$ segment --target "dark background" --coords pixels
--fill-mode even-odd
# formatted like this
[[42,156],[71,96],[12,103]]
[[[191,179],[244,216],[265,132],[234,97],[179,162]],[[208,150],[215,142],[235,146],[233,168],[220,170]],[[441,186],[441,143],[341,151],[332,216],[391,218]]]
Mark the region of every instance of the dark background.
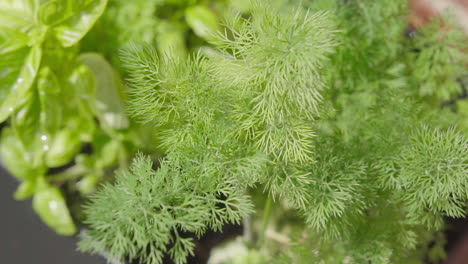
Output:
[[46,226],[35,213],[32,208],[32,203],[31,199],[24,201],[15,201],[12,196],[18,185],[18,181],[8,174],[0,164],[0,263],[11,264],[106,264],[105,260],[98,256],[90,256],[76,251],[76,238],[59,236]]

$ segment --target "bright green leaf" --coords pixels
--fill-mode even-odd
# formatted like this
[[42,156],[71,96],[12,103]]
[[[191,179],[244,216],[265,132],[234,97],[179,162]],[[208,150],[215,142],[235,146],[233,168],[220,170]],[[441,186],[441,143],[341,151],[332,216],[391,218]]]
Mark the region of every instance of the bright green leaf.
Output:
[[36,1],[32,0],[24,0],[26,1],[18,0],[5,0],[0,3],[0,54],[10,52],[25,46],[29,46],[40,45],[44,39],[48,28],[45,26],[36,22],[36,9],[37,11]]
[[33,153],[29,150],[27,150],[20,140],[15,134],[13,129],[7,128],[2,131],[2,136],[0,142],[0,157],[3,163],[10,172],[16,177],[20,179],[27,180],[33,180],[37,175],[41,175],[45,172],[45,168],[40,164],[34,165],[35,163],[34,159],[37,152]]
[[0,28],[7,28],[16,29],[23,32],[33,25],[35,24],[36,0],[2,0],[0,3]]
[[40,18],[44,24],[51,25],[55,36],[64,47],[69,47],[75,44],[83,38],[86,33],[90,30],[96,21],[103,13],[107,4],[107,0],[85,0],[81,1],[69,0],[49,0],[41,5],[39,13]]
[[66,128],[75,132],[79,133],[78,135],[79,139],[84,142],[90,142],[94,136],[97,126],[96,122],[93,117],[83,113],[80,115],[72,116],[68,118]]
[[29,41],[27,34],[25,34],[15,29],[2,28],[0,25],[0,54],[8,53],[14,51],[27,45]]
[[28,198],[34,194],[35,189],[35,185],[34,181],[27,180],[27,181],[22,182],[20,186],[17,189],[14,194],[14,199],[19,200],[24,200]]
[[468,100],[459,100],[456,102],[457,108],[459,113],[463,114],[464,116],[468,116]]
[[40,177],[33,200],[33,207],[36,212],[47,225],[55,230],[58,234],[65,235],[73,235],[77,230],[74,224],[69,212],[63,196],[59,189],[56,187],[50,186],[45,183],[44,179]]
[[46,153],[46,162],[49,167],[58,167],[66,164],[72,160],[75,155],[79,152],[81,147],[81,143],[80,139],[75,132],[67,129],[63,129],[54,135],[48,150]]
[[166,21],[161,21],[158,27],[158,38],[156,43],[159,54],[169,54],[173,55],[178,58],[182,58],[186,57],[187,53],[185,35],[185,30],[184,26]]
[[43,131],[49,134],[53,134],[60,128],[62,117],[62,101],[60,95],[60,89],[59,82],[57,78],[53,72],[48,67],[43,67],[40,72],[37,83],[37,85],[41,107],[40,118],[41,127]]
[[123,89],[121,81],[112,67],[101,55],[94,53],[87,53],[80,56],[80,58],[91,70],[94,75],[96,83],[96,96],[95,107],[97,111],[96,114],[99,120],[107,126],[114,129],[123,129],[129,127],[129,121],[126,115],[124,105],[122,99]]
[[96,162],[96,167],[100,168],[101,169],[110,166],[116,162],[119,156],[121,146],[118,141],[112,140],[110,140],[110,141],[103,145],[101,149],[99,151],[100,155],[97,161]]
[[185,17],[188,24],[198,36],[207,40],[213,40],[215,34],[219,28],[217,18],[215,14],[208,8],[199,4],[198,6],[194,6],[186,9],[185,13]]
[[0,55],[0,123],[10,116],[14,109],[20,105],[22,100],[27,92],[31,87],[37,74],[37,73],[41,58],[41,50],[39,46],[36,46],[31,49],[24,48],[8,53]]
[[77,187],[79,191],[83,194],[89,194],[93,192],[96,188],[99,178],[97,175],[93,174],[89,174],[85,176],[78,182],[77,183]]

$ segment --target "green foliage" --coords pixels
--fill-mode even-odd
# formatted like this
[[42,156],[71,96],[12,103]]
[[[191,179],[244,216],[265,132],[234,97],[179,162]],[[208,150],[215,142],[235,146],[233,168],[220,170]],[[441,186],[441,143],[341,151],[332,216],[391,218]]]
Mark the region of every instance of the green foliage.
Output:
[[[307,177],[298,171],[299,164],[312,161],[312,153],[313,119],[319,115],[318,109],[322,99],[319,92],[324,86],[320,72],[324,54],[332,52],[334,31],[330,29],[325,12],[313,15],[298,9],[285,14],[266,12],[262,4],[254,7],[254,18],[245,20],[235,16],[240,30],[234,32],[233,40],[221,35],[223,49],[219,56],[207,59],[196,54],[192,59],[184,60],[165,55],[159,56],[154,48],[134,46],[124,53],[122,59],[129,71],[131,94],[131,112],[142,120],[158,127],[161,148],[169,154],[157,172],[175,176],[183,172],[185,182],[189,183],[192,189],[201,184],[206,191],[221,192],[228,203],[231,193],[245,193],[247,186],[252,186],[257,182],[264,182],[273,195],[284,196],[300,207],[304,204],[305,191],[302,182]],[[84,241],[84,249],[89,250],[94,243],[98,243],[108,233],[96,227],[99,216],[97,211],[106,211],[115,216],[111,208],[103,209],[115,203],[90,204],[87,210],[91,227],[90,238]],[[237,221],[249,210],[236,207],[232,208],[235,218],[221,217],[207,200],[203,203],[204,209],[198,208],[199,213],[206,211],[205,221],[209,221],[212,228],[219,229],[222,224],[231,221]],[[132,258],[138,257],[130,247],[112,248],[110,244],[105,244],[101,249],[120,259],[128,256]],[[180,164],[181,168],[165,170],[166,164]],[[249,201],[236,198],[245,208],[249,208]],[[207,224],[193,218],[193,225],[199,222],[203,231]],[[156,243],[153,233],[146,241]],[[312,56],[311,61],[302,61],[303,56]],[[191,232],[200,233],[199,229],[186,229]],[[262,49],[263,45],[271,45],[267,50]],[[107,189],[117,192],[117,186]],[[179,253],[177,259],[187,255]],[[316,51],[314,44],[322,47]],[[309,74],[313,79],[303,78]],[[282,44],[275,47],[273,42]],[[154,263],[160,263],[157,259],[153,259]],[[103,193],[101,197],[110,196]],[[167,190],[170,194],[176,191]],[[274,174],[270,178],[268,172]]]
[[48,226],[54,229],[58,234],[65,235],[71,235],[76,232],[76,228],[70,215],[63,195],[57,187],[47,185],[47,184],[43,178],[39,178],[36,182],[35,194],[33,200],[33,207],[36,212]]
[[444,131],[422,127],[411,136],[411,143],[404,147],[391,168],[395,170],[394,174],[390,172],[388,186],[401,192],[401,199],[408,208],[408,215],[415,221],[423,222],[429,225],[441,225],[441,223],[431,223],[435,215],[446,215],[452,217],[461,217],[465,215],[466,206],[464,201],[468,198],[466,173],[467,145],[466,138],[453,128]]
[[[458,81],[459,78],[466,74],[466,63],[468,56],[465,51],[468,46],[466,42],[466,36],[460,26],[450,19],[450,14],[446,14],[444,19],[436,19],[430,24],[421,30],[422,37],[415,37],[412,46],[420,51],[419,53],[411,54],[414,58],[413,73],[417,80],[421,84],[418,92],[420,96],[434,97],[440,100],[446,101],[461,93],[461,87]],[[437,30],[442,28],[444,30]]]
[[315,230],[324,234],[329,237],[339,237],[345,232],[354,228],[356,216],[362,216],[369,205],[369,197],[372,191],[366,184],[368,184],[370,171],[369,165],[362,161],[357,160],[353,162],[353,157],[342,154],[353,149],[338,149],[333,151],[334,146],[329,141],[321,144],[317,144],[316,150],[318,155],[316,163],[306,169],[312,177],[308,186],[308,194],[307,207],[303,210],[306,217],[306,223]]
[[168,53],[185,58],[188,54],[188,50],[197,49],[202,46],[206,46],[207,42],[214,40],[214,33],[222,27],[218,18],[227,8],[227,0],[211,0],[207,1],[187,0],[136,0],[132,1],[116,0],[110,0],[106,11],[95,27],[83,41],[83,49],[87,51],[97,51],[101,53],[115,65],[122,67],[118,55],[121,49],[126,47],[132,42],[150,43],[156,46],[161,54]]
[[[117,1],[94,1],[9,1],[0,2],[0,122],[7,122],[0,137],[0,152],[3,162],[15,176],[23,181],[15,194],[16,199],[25,199],[34,194],[34,208],[47,224],[62,234],[70,234],[76,231],[61,192],[51,184],[62,184],[91,197],[84,209],[85,230],[78,245],[82,251],[106,255],[109,260],[158,264],[168,256],[176,263],[187,263],[187,257],[195,253],[195,241],[209,231],[220,231],[225,223],[250,225],[244,217],[253,216],[255,231],[261,239],[231,263],[418,263],[428,255],[434,262],[443,258],[443,239],[438,231],[444,228],[443,217],[465,217],[468,197],[467,158],[467,107],[459,81],[467,72],[466,38],[452,21],[436,20],[411,38],[404,37],[408,5],[406,0],[212,1],[180,0]],[[127,170],[126,159],[134,154],[136,146],[149,149],[154,155],[138,155]],[[116,177],[93,192],[108,170],[118,167]],[[287,237],[287,242],[275,242],[267,233],[272,229]],[[72,163],[72,167],[52,175],[48,170]],[[136,125],[126,114],[126,110],[145,125]],[[79,153],[86,144],[92,147],[91,153]],[[154,129],[156,143],[145,134]],[[120,81],[120,75],[127,77],[126,88]],[[265,209],[257,205],[266,201]],[[50,207],[52,199],[58,207]],[[147,44],[128,44],[133,41]]]
[[153,164],[149,158],[141,156],[137,157],[129,171],[124,171],[117,174],[115,185],[106,185],[97,193],[93,197],[93,202],[87,206],[86,210],[89,216],[87,220],[91,229],[84,234],[80,243],[80,249],[95,252],[106,251],[109,258],[118,260],[133,259],[139,259],[141,263],[162,263],[162,259],[165,253],[169,254],[175,263],[185,263],[186,257],[194,254],[194,249],[193,239],[185,236],[188,231],[201,236],[208,228],[219,230],[224,223],[240,223],[242,217],[252,212],[252,205],[246,195],[237,187],[235,182],[223,176],[223,168],[214,167],[218,162],[212,157],[207,157],[203,155],[192,155],[191,160],[175,155],[169,155],[166,159],[161,161],[158,171],[153,171]]
[[333,26],[328,20],[326,13],[307,14],[302,9],[294,10],[284,15],[280,15],[266,10],[259,4],[252,11],[252,20],[244,21],[234,21],[242,18],[237,17],[229,23],[235,24],[243,23],[239,30],[233,29],[233,39],[224,38],[221,46],[225,52],[232,52],[233,56],[227,55],[226,63],[218,67],[218,75],[226,78],[226,82],[233,84],[234,88],[242,89],[239,100],[235,105],[233,116],[238,125],[235,132],[242,140],[253,142],[255,146],[278,161],[304,163],[312,160],[312,154],[313,120],[319,116],[322,99],[321,92],[324,87],[323,77],[321,73],[326,56],[333,51],[335,30]]
[[[125,160],[135,144],[128,134],[130,124],[123,107],[120,79],[112,67],[103,60],[89,54],[80,55],[79,42],[91,29],[106,7],[107,0],[70,1],[66,0],[36,1],[6,1],[0,2],[0,72],[0,122],[5,123],[0,142],[0,152],[2,161],[14,176],[23,181],[14,198],[25,199],[34,195],[33,204],[36,211],[47,224],[61,234],[71,235],[76,231],[62,195],[58,189],[44,193],[39,186],[50,184],[66,184],[69,190],[77,191],[78,179],[88,174],[93,174],[100,179],[109,167],[116,167],[119,160],[121,166],[125,166]],[[87,143],[93,146],[93,153],[80,154],[90,160],[86,166],[79,162],[79,153]],[[61,213],[53,213],[47,204],[50,197],[54,197]],[[49,169],[69,165],[70,169],[62,170],[58,173],[51,173]],[[106,142],[114,147],[112,154],[102,152],[101,147],[105,149]],[[94,181],[94,185],[88,185],[88,190],[94,189],[98,181]],[[116,155],[120,160],[108,158]]]
[[[159,149],[167,154],[156,171],[150,170],[149,160],[139,157],[131,171],[119,174],[116,185],[107,185],[98,192],[87,207],[89,229],[83,237],[81,247],[84,251],[105,252],[115,259],[140,259],[149,263],[160,263],[164,253],[168,253],[176,262],[185,263],[185,257],[194,249],[188,242],[185,250],[175,250],[169,245],[178,246],[181,230],[201,235],[209,228],[217,230],[226,222],[237,222],[251,210],[251,200],[244,194],[253,188],[263,188],[266,193],[261,198],[268,201],[270,196],[296,209],[302,221],[286,224],[302,231],[297,243],[276,260],[294,263],[318,262],[331,263],[400,263],[405,260],[417,261],[420,257],[413,249],[426,246],[432,236],[429,230],[440,229],[443,216],[459,217],[464,215],[467,198],[465,168],[467,150],[464,134],[443,127],[452,122],[443,119],[452,116],[432,106],[456,95],[448,83],[463,74],[465,56],[454,57],[455,42],[435,44],[442,52],[419,46],[434,34],[421,34],[413,40],[404,39],[406,1],[307,1],[303,5],[251,2],[247,15],[229,11],[224,18],[225,29],[210,38],[217,49],[208,53],[200,52],[187,58],[146,45],[132,45],[122,53],[122,62],[128,72],[130,93],[130,111],[136,118],[157,128]],[[197,204],[195,194],[208,200],[198,205],[179,204],[182,216],[166,215],[152,206],[155,202],[167,209],[184,197]],[[226,202],[239,195],[230,217],[220,217],[217,205],[208,201]],[[145,232],[140,231],[152,217],[165,225]],[[441,91],[428,94],[415,93],[428,83]],[[207,17],[205,28],[194,32],[201,37],[216,24]],[[186,10],[189,25],[197,24],[193,18],[196,8]],[[271,210],[266,204],[264,225],[259,232],[265,232]],[[133,181],[159,181],[145,184],[149,191],[142,191]],[[256,259],[276,258],[275,248],[270,251]],[[429,66],[429,76],[421,71],[428,65],[436,65],[439,69]],[[412,45],[418,46],[420,50],[416,55]],[[172,189],[177,181],[181,189]],[[163,192],[168,199],[158,198]],[[138,212],[124,208],[139,208]],[[250,259],[248,254],[238,259]],[[448,92],[449,97],[439,95]]]

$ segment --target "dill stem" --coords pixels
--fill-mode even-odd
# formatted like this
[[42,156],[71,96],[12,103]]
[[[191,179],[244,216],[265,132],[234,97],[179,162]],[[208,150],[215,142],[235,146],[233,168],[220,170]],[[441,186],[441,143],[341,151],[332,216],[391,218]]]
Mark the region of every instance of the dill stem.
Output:
[[259,245],[260,247],[264,247],[265,246],[266,236],[266,232],[269,221],[271,214],[273,204],[273,200],[269,194],[268,197],[265,203],[263,218],[263,223],[262,230],[260,234],[259,241]]
[[50,175],[47,179],[51,182],[61,182],[73,180],[83,176],[83,174],[87,173],[88,171],[87,169],[80,165],[74,165],[74,166],[67,169],[56,174]]

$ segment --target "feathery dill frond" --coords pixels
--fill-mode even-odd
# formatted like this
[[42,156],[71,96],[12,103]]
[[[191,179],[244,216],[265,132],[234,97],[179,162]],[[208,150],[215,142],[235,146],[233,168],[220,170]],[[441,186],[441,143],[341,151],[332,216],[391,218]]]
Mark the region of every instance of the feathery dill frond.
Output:
[[380,80],[382,72],[388,64],[398,60],[402,53],[403,44],[404,37],[403,33],[407,26],[408,0],[383,1],[367,0],[351,0],[347,1],[337,0],[309,0],[309,6],[314,10],[319,10],[324,7],[332,6],[333,13],[331,16],[336,25],[343,33],[338,35],[338,40],[341,44],[338,48],[329,65],[332,70],[333,81],[336,83],[332,88],[336,89],[341,93],[357,90],[362,87],[364,81],[367,80],[370,86],[372,81]]
[[[158,169],[154,171],[148,158],[138,157],[131,170],[118,174],[116,185],[106,185],[95,194],[87,208],[89,231],[82,237],[81,248],[91,252],[105,251],[114,259],[138,259],[151,264],[160,263],[164,254],[169,254],[176,263],[184,263],[186,256],[193,252],[193,241],[184,236],[187,232],[203,235],[208,229],[219,230],[227,222],[238,223],[242,217],[252,212],[252,203],[245,192],[260,183],[273,198],[286,200],[299,210],[306,223],[300,226],[318,252],[305,248],[315,256],[292,258],[300,263],[312,260],[331,262],[345,259],[353,263],[388,263],[405,258],[408,250],[419,244],[427,229],[424,225],[439,226],[443,215],[458,216],[465,214],[465,203],[468,198],[466,171],[467,148],[465,138],[453,129],[443,130],[424,127],[414,132],[414,128],[433,121],[420,101],[413,100],[411,89],[419,88],[424,79],[412,76],[419,63],[438,57],[440,51],[422,50],[420,57],[404,56],[408,53],[402,33],[407,23],[401,18],[406,12],[406,1],[334,0],[314,0],[310,7],[333,7],[332,12],[310,13],[302,8],[279,8],[267,3],[254,2],[251,17],[233,16],[227,26],[227,33],[217,37],[215,43],[221,50],[216,56],[204,57],[198,54],[188,58],[173,58],[171,54],[159,54],[150,46],[132,46],[121,55],[128,72],[132,113],[141,120],[157,127],[162,147],[166,155]],[[330,247],[339,249],[338,257],[330,257]],[[431,74],[431,86],[440,78]],[[336,23],[343,32],[338,34]]]
[[348,162],[335,156],[323,156],[315,165],[310,167],[309,170],[313,178],[312,182],[308,188],[309,198],[304,214],[306,218],[306,223],[315,230],[326,233],[330,237],[339,237],[344,233],[343,230],[351,230],[353,223],[348,221],[346,216],[350,214],[357,216],[362,215],[367,206],[364,195],[366,190],[363,186],[366,186],[365,178],[367,175],[367,167],[363,162],[354,164]]
[[415,78],[418,82],[417,90],[419,97],[432,96],[440,100],[446,101],[451,99],[462,92],[460,84],[457,80],[468,73],[468,55],[465,50],[468,48],[467,39],[468,39],[461,26],[455,23],[450,18],[448,13],[443,17],[435,19],[428,25],[422,28],[418,34],[413,39],[412,48],[419,51],[411,54],[410,55],[414,61],[413,69],[412,70]]
[[256,3],[253,8],[251,19],[233,18],[239,20],[229,24],[241,24],[237,29],[232,29],[234,37],[224,36],[220,42],[220,46],[227,54],[225,63],[218,67],[218,75],[222,76],[241,96],[235,105],[234,120],[238,125],[235,132],[243,140],[252,140],[259,149],[281,161],[305,163],[312,160],[312,140],[313,136],[312,121],[318,117],[322,100],[321,92],[326,86],[323,77],[323,65],[337,44],[335,40],[336,31],[326,12],[309,13],[299,8],[283,12],[267,5]]
[[446,130],[434,129],[424,125],[422,128],[417,129],[411,137],[411,143],[403,149],[400,156],[394,161],[397,169],[396,181],[398,186],[402,186],[402,200],[408,207],[408,214],[412,217],[420,220],[425,218],[425,212],[432,213],[454,217],[460,217],[464,215],[466,210],[464,201],[468,200],[468,179],[467,175],[468,171],[468,144],[467,139],[453,128]]
[[[130,49],[123,51],[122,58],[129,72],[130,104],[132,114],[141,120],[162,128],[162,146],[169,151],[175,150],[180,146],[195,144],[197,140],[202,140],[203,134],[211,134],[210,130],[217,129],[217,125],[224,126],[223,119],[229,109],[229,92],[224,90],[223,86],[217,84],[213,76],[212,63],[198,54],[186,60],[170,58],[169,54],[163,55],[158,55],[155,48],[151,46],[134,46]],[[202,136],[195,140],[198,135]],[[214,123],[220,121],[219,125]]]
[[[325,12],[313,14],[297,9],[282,12],[276,8],[272,13],[265,11],[265,5],[256,3],[251,21],[239,19],[240,27],[232,28],[234,39],[225,38],[219,43],[224,52],[220,58],[204,58],[198,55],[185,61],[168,58],[164,55],[159,56],[152,47],[134,47],[122,54],[130,76],[131,105],[134,115],[161,128],[160,136],[163,148],[169,152],[186,153],[187,147],[208,145],[215,146],[235,163],[237,159],[256,160],[269,173],[261,173],[252,165],[243,168],[252,169],[251,175],[256,175],[252,181],[241,180],[244,184],[251,185],[259,180],[264,183],[273,195],[287,197],[301,208],[305,203],[304,188],[307,175],[301,172],[299,164],[313,161],[313,120],[318,118],[322,101],[321,93],[325,86],[323,65],[337,44],[334,40],[336,32]],[[240,149],[245,149],[249,155],[245,156]],[[247,171],[243,171],[242,175],[248,175]]]
[[[164,93],[167,91],[160,91],[159,86],[165,82],[159,79],[166,74],[159,69],[164,62],[159,57],[155,48],[148,46],[143,46],[132,44],[128,48],[121,51],[121,60],[128,72],[130,77],[127,80],[127,84],[131,97],[129,109],[130,113],[144,122],[154,122],[163,124],[167,123],[170,117],[171,108],[168,104],[173,94]],[[165,110],[169,113],[162,114]]]
[[192,239],[183,235],[188,231],[200,236],[209,228],[219,231],[223,224],[230,222],[239,224],[242,217],[252,212],[252,205],[249,199],[232,181],[221,176],[217,164],[208,158],[189,160],[176,155],[169,156],[161,162],[161,166],[157,171],[153,170],[153,164],[149,158],[140,155],[134,161],[130,170],[118,173],[114,185],[106,185],[92,197],[92,202],[85,207],[88,218],[86,221],[90,227],[81,237],[80,250],[98,253],[105,252],[110,259],[120,260],[137,259],[144,263],[154,264],[161,263],[166,251],[176,263],[186,263],[186,259],[189,254],[193,255],[193,249],[194,245]]

